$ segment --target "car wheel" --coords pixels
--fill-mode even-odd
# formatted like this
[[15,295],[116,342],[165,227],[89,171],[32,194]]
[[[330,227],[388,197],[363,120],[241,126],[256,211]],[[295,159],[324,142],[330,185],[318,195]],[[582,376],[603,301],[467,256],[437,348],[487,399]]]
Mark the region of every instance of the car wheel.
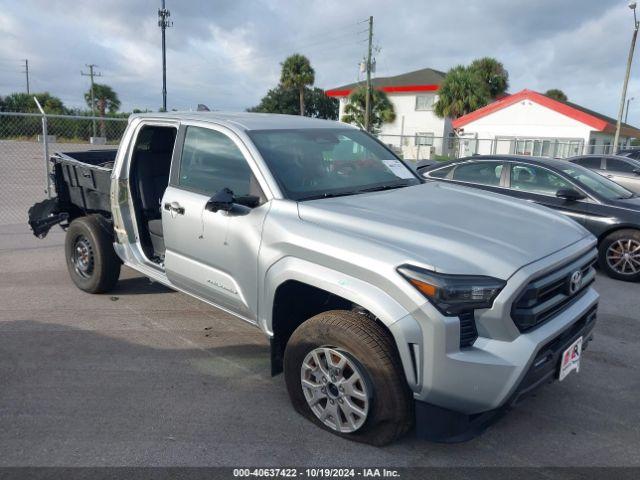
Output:
[[113,235],[110,227],[104,219],[98,215],[90,215],[73,220],[67,230],[65,241],[65,252],[67,267],[72,280],[79,289],[91,293],[103,293],[113,289],[119,277],[121,266],[121,262],[113,249]]
[[286,346],[284,362],[285,379],[290,398],[295,409],[320,427],[346,438],[375,445],[384,445],[393,441],[408,431],[413,424],[413,402],[395,345],[389,333],[375,321],[355,312],[337,310],[322,313],[313,317],[302,324],[294,331]]
[[640,281],[640,230],[624,229],[612,233],[602,240],[599,247],[599,264],[602,270],[608,275],[613,278],[626,281]]

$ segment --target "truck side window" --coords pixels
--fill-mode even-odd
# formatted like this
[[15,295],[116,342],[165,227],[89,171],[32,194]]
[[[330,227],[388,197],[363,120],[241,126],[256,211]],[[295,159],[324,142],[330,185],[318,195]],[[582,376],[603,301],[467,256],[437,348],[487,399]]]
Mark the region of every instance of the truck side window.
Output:
[[179,186],[210,196],[226,187],[232,190],[236,196],[255,195],[262,197],[262,193],[259,188],[248,164],[242,153],[231,139],[224,134],[215,130],[192,126],[187,127],[181,158],[179,177]]

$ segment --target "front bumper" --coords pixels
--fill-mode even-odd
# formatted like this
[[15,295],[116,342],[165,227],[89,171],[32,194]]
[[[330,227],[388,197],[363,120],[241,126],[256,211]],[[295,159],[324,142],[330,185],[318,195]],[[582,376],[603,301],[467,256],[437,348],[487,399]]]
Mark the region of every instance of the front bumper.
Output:
[[534,390],[546,383],[556,380],[562,353],[579,337],[583,337],[582,349],[585,350],[592,339],[597,316],[597,303],[589,308],[586,312],[538,350],[513,392],[500,407],[490,410],[470,415],[440,406],[417,400],[415,401],[416,431],[419,437],[431,440],[450,443],[465,441],[475,437]]

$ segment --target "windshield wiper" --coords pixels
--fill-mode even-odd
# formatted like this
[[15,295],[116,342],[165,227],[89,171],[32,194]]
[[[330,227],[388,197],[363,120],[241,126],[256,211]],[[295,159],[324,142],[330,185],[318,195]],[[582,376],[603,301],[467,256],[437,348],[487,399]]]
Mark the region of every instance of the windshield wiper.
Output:
[[331,193],[327,192],[320,194],[303,197],[298,199],[298,201],[314,200],[319,199],[331,198],[352,195],[360,192],[358,191],[349,191],[347,192]]
[[378,186],[361,189],[357,190],[357,193],[372,192],[381,191],[406,187],[411,185],[407,183],[402,183],[400,184],[389,184]]

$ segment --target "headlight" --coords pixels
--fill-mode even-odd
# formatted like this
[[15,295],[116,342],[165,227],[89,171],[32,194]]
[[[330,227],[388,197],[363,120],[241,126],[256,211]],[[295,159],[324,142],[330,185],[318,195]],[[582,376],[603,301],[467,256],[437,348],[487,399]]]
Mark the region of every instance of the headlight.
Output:
[[404,277],[436,307],[445,315],[453,316],[465,311],[491,307],[495,298],[506,284],[505,281],[486,276],[478,276],[456,275],[436,273],[428,270],[413,266],[403,265],[396,270]]

